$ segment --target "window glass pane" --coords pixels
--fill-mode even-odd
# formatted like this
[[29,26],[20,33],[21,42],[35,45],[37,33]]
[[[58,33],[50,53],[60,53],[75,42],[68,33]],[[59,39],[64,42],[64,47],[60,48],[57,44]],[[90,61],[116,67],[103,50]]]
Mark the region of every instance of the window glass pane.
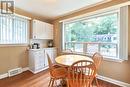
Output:
[[[85,48],[86,52],[84,53],[92,54],[96,52],[100,52],[102,55],[107,56],[118,57],[118,49],[119,37],[118,30],[119,32],[118,25],[118,13],[114,13],[110,14],[97,16],[90,18],[88,18],[81,20],[70,22],[65,23],[64,26],[64,37],[63,39],[65,43],[63,43],[64,48],[71,49],[76,52],[83,52],[84,47],[87,47]],[[75,43],[76,44],[71,44],[71,43]],[[105,50],[106,48],[107,50],[107,51]],[[81,45],[76,45],[79,44]]]
[[81,53],[82,52],[83,54],[83,44],[75,44],[75,52],[80,52]]
[[88,44],[87,47],[86,51],[87,50],[86,52],[89,54],[95,54],[93,53],[98,52],[98,48],[99,48],[98,44]]
[[69,50],[74,51],[74,44],[72,43],[67,42],[66,44],[65,42],[65,50],[68,50],[71,51]]
[[102,44],[100,50],[100,52],[103,54],[101,55],[113,57],[117,58],[118,55],[116,54],[118,53],[117,44]]

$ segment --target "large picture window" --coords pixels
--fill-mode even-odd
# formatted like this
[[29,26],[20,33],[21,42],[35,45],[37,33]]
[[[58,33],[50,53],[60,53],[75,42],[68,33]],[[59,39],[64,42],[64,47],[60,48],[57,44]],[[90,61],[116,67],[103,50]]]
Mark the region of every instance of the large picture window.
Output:
[[88,16],[85,16],[72,19],[63,20],[62,23],[62,52],[71,52],[75,53],[88,55],[92,55],[96,52],[100,52],[104,57],[104,58],[108,58],[114,60],[119,60],[117,61],[124,60],[128,60],[128,21],[128,6],[124,6],[115,10],[111,9],[107,9],[106,11],[99,11],[96,13],[95,11],[95,13]]
[[29,26],[27,25],[29,25],[29,21],[28,19],[13,15],[5,15],[1,14],[0,17],[0,44],[27,44],[28,40],[28,30]]
[[96,52],[100,52],[103,56],[115,58],[115,59],[119,57],[119,13],[117,12],[113,12],[111,13],[105,14],[101,14],[87,18],[86,18],[79,20],[72,21],[63,23],[64,27],[63,28],[63,43],[62,48],[64,51],[71,50],[76,53],[82,53],[90,55]]

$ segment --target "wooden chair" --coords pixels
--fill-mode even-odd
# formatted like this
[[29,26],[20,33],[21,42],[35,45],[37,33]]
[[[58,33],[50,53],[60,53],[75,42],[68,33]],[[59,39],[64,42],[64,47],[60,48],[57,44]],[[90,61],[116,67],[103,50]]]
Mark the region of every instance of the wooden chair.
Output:
[[54,83],[56,80],[65,79],[67,75],[67,69],[59,65],[55,64],[53,64],[48,54],[47,53],[49,67],[50,75],[51,77],[48,87],[53,87]]
[[[103,59],[103,56],[99,53],[96,52],[96,54],[95,52],[92,58],[96,67],[96,70],[98,70],[101,63]],[[99,87],[99,85],[98,81],[96,77],[96,76],[95,74],[95,78],[94,78],[96,82],[97,87]]]
[[65,51],[73,53],[71,52],[74,52],[70,49],[67,49]]
[[96,73],[96,69],[95,64],[91,61],[82,60],[77,62],[76,62],[73,64],[72,65],[69,69],[68,71],[67,82],[67,86],[70,87],[90,87],[94,78],[94,77]]

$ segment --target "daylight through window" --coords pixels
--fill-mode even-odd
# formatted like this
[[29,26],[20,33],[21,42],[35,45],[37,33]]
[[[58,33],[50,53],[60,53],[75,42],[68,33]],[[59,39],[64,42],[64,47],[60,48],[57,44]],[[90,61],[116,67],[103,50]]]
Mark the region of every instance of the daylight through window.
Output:
[[12,15],[5,15],[1,14],[0,17],[0,44],[25,44],[27,43],[28,35],[27,37],[28,33],[27,35],[28,31],[28,26],[29,22],[28,24],[29,21],[27,19],[20,17]]
[[62,23],[64,24],[63,33],[63,49],[64,51],[69,49],[73,51],[73,52],[89,54],[92,54],[96,52],[100,52],[101,54],[105,56],[110,57],[118,58],[119,36],[119,31],[118,22],[119,24],[118,16],[118,12],[114,12],[109,14],[96,16],[95,17],[87,18],[80,20],[70,22]]

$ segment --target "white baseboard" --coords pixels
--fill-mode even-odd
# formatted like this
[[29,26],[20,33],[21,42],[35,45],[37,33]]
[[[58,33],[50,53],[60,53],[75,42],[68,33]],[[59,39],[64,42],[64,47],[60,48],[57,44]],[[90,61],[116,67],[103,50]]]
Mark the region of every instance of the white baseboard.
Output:
[[7,78],[9,76],[8,73],[4,73],[6,74],[1,74],[0,77],[0,79]]
[[106,77],[99,75],[97,75],[97,78],[104,81],[117,85],[123,87],[130,87],[130,84],[120,81]]
[[26,67],[22,69],[22,72],[24,72],[30,69],[28,68],[30,67]]
[[[6,74],[1,74],[0,76],[0,80],[1,79],[9,77],[8,73],[4,73]],[[23,68],[22,67],[22,72],[24,72],[30,69],[27,67]]]
[[34,71],[36,70],[27,69],[34,74],[36,74],[40,72],[48,69],[50,67],[45,67],[45,68],[38,70]]

